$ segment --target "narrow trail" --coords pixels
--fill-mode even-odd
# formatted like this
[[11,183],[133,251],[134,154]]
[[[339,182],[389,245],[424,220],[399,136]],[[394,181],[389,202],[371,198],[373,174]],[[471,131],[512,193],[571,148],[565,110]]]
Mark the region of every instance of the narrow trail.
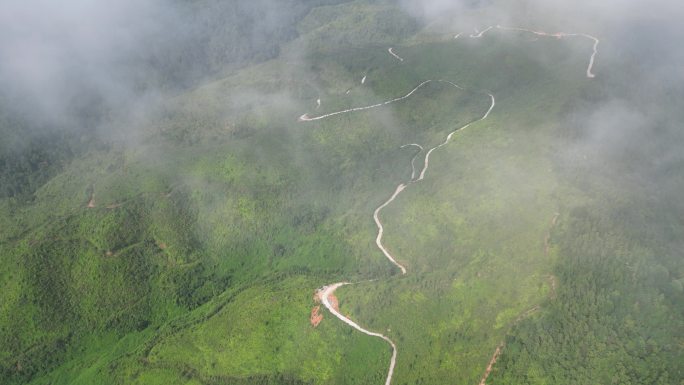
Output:
[[[506,342],[504,338],[497,347],[491,358],[479,383],[479,385],[486,385],[486,381],[491,373],[491,372],[499,357],[503,352],[506,346]],[[511,328],[538,311],[541,307],[540,305],[536,305],[529,309],[528,309],[519,315],[515,320]]]
[[538,36],[549,37],[555,37],[559,39],[565,37],[582,37],[593,41],[593,51],[590,57],[586,73],[587,78],[595,78],[595,74],[592,72],[596,56],[598,52],[599,39],[591,35],[583,33],[570,33],[562,32],[550,33],[517,27],[506,27],[499,25],[494,26],[490,26],[478,33],[469,35],[472,38],[480,38],[486,32],[494,28],[504,31],[515,31],[531,33]]
[[592,71],[596,56],[598,52],[599,39],[591,35],[583,33],[564,33],[566,32],[549,33],[522,28],[516,27],[503,27],[497,24],[496,28],[502,30],[511,30],[532,33],[539,36],[562,38],[563,37],[583,37],[591,40],[594,42],[593,47],[593,51],[590,57],[589,63],[586,72],[586,76],[589,78],[593,78],[596,76]]
[[486,385],[486,381],[498,359],[499,355],[501,354],[504,347],[504,343],[502,342],[496,349],[488,364],[488,365],[479,383],[479,385]]
[[396,54],[393,50],[393,48],[389,48],[388,51],[389,53],[401,62],[405,61],[404,60],[404,59]]
[[[373,217],[378,230],[376,238],[376,245],[390,262],[400,269],[402,275],[407,275],[407,268],[397,261],[382,243],[384,228],[380,218],[381,211],[394,201],[408,186],[423,180],[429,167],[429,156],[437,149],[444,146],[450,141],[454,134],[488,117],[495,105],[495,97],[487,92],[491,102],[489,107],[482,117],[456,129],[449,133],[444,141],[428,150],[424,159],[424,165],[418,178],[416,178],[415,158],[424,150],[421,145],[414,143],[404,145],[400,148],[416,147],[420,150],[411,160],[412,173],[409,182],[399,184],[389,198],[374,210]],[[385,385],[390,385],[396,364],[397,350],[396,344],[387,336],[363,328],[353,321],[339,312],[331,303],[330,298],[339,287],[352,284],[348,282],[340,282],[325,286],[317,290],[317,294],[323,304],[334,316],[355,329],[367,335],[380,338],[388,343],[393,349]],[[434,80],[430,79],[421,83],[406,95],[373,105],[348,109],[311,118],[306,113],[299,118],[300,121],[313,121],[327,118],[342,114],[365,110],[390,104],[407,98],[414,94],[418,89],[432,82],[438,82],[448,84],[463,91],[464,88],[455,83],[445,80]]]

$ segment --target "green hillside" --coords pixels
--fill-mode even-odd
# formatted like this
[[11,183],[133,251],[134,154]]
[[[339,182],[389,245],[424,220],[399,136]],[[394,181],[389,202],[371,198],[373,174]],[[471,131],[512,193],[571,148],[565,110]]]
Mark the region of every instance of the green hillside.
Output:
[[[361,282],[337,290],[341,312],[370,330],[385,334],[397,344],[398,358],[392,384],[478,384],[498,346],[504,349],[486,382],[490,384],[680,384],[684,375],[684,266],[682,237],[684,210],[678,193],[683,190],[680,123],[682,112],[665,95],[684,96],[679,89],[643,91],[623,85],[640,72],[615,53],[597,62],[595,80],[584,76],[592,43],[584,39],[530,38],[528,33],[493,30],[478,39],[436,32],[389,2],[356,1],[350,2],[297,1],[284,24],[258,39],[273,40],[263,52],[250,52],[238,63],[209,52],[203,74],[166,95],[158,107],[130,128],[115,119],[107,127],[136,132],[125,139],[99,132],[37,130],[26,146],[0,146],[0,383],[8,384],[384,384],[391,352],[385,341],[358,333],[322,308],[323,320],[316,328],[310,322],[316,288],[335,282]],[[453,130],[475,121],[432,155],[424,181],[411,184],[382,214],[385,244],[409,272],[403,277],[377,248],[373,211],[388,199],[399,183],[409,183],[416,148],[401,148],[410,142],[434,148]],[[624,106],[640,103],[654,120],[619,131],[627,146],[592,130],[600,116],[592,108],[605,105],[609,116],[622,115],[615,125],[634,121],[613,105],[617,95]],[[432,81],[398,102],[309,122],[297,121],[302,114],[317,116],[403,97],[425,80],[450,80],[464,89]],[[0,133],[9,139],[23,122],[0,109]],[[225,30],[213,47],[229,44],[235,31]],[[490,107],[489,92],[497,103],[487,120],[477,121]],[[653,154],[674,154],[664,163]],[[401,62],[387,52],[390,46],[402,57]],[[169,68],[168,80],[184,70]],[[421,170],[424,152],[414,160]],[[234,49],[254,49],[249,42]]]

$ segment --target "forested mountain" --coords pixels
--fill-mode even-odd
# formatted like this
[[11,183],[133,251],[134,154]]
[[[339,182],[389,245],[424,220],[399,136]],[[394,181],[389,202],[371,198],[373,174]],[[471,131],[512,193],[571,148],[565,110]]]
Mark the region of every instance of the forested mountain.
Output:
[[684,374],[684,162],[681,100],[684,96],[684,81],[679,66],[679,6],[663,0],[654,5],[555,1],[271,0],[189,0],[64,2],[9,0],[0,9],[0,83],[0,383],[7,384],[467,384],[681,384]]

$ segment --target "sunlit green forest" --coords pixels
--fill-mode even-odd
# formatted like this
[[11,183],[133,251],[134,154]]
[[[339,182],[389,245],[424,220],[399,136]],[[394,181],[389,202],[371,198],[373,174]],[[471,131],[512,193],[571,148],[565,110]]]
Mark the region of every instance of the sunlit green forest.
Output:
[[[420,19],[394,1],[288,0],[267,12],[272,2],[199,0],[169,2],[192,21],[193,31],[169,30],[168,45],[155,45],[132,59],[134,92],[150,96],[129,103],[147,108],[118,110],[103,99],[86,95],[73,102],[76,119],[37,119],[28,102],[3,88],[0,100],[0,384],[379,384],[385,381],[392,351],[385,341],[359,333],[322,308],[323,320],[316,328],[310,323],[316,289],[334,282],[356,282],[337,291],[341,312],[369,330],[384,334],[397,344],[397,364],[391,384],[477,384],[486,376],[486,384],[683,384],[684,379],[684,163],[681,101],[684,87],[669,77],[642,76],[659,52],[650,40],[658,30],[644,25],[632,36],[596,26],[602,39],[592,79],[584,76],[593,41],[580,38],[537,37],[524,32],[494,30],[471,39],[472,26],[462,21],[439,23]],[[474,121],[431,155],[424,181],[410,184],[381,214],[385,244],[409,272],[404,277],[377,247],[373,211],[388,199],[398,184],[411,181],[412,159],[420,170],[425,156],[409,143],[431,148],[444,141],[448,134]],[[309,122],[297,121],[303,113],[316,116],[399,98],[429,79],[452,81],[463,88],[433,81],[398,102]],[[498,23],[495,2],[469,2],[464,16],[481,27]],[[515,22],[556,30],[532,13],[516,15]],[[490,108],[489,92],[497,103],[487,120],[478,120]],[[485,372],[498,346],[501,352],[487,377]],[[392,46],[402,61],[387,53]]]

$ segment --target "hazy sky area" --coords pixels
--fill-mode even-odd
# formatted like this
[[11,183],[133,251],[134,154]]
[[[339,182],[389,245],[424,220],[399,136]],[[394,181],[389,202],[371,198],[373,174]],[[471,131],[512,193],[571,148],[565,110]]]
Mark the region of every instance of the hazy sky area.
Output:
[[172,9],[165,7],[158,1],[142,2],[127,0],[113,2],[72,0],[61,2],[38,0],[25,1],[9,0],[0,3],[0,70],[0,82],[5,90],[26,109],[30,110],[33,117],[44,117],[54,123],[72,124],[73,115],[83,113],[78,108],[102,104],[110,108],[118,108],[127,103],[145,81],[144,75],[139,68],[148,52],[163,42],[162,34],[176,17]]
[[265,60],[278,54],[278,44],[283,40],[294,36],[291,19],[302,16],[306,10],[300,5],[291,6],[289,1],[262,0],[247,2],[209,0],[185,2],[159,0],[139,1],[70,0],[57,2],[44,0],[7,0],[0,3],[0,95],[10,99],[4,107],[26,114],[38,124],[57,125],[82,125],[84,116],[90,125],[100,117],[113,117],[125,110],[125,119],[145,112],[161,94],[197,84],[226,68],[251,61]]
[[399,0],[400,4],[409,12],[418,17],[433,19],[447,15],[452,16],[467,10],[488,8],[496,10],[492,13],[498,12],[501,18],[509,18],[526,13],[535,13],[542,16],[547,20],[554,20],[568,25],[575,24],[602,22],[620,23],[633,19],[668,18],[673,21],[684,13],[680,2],[669,0],[642,1],[638,0],[609,0],[603,1],[581,0],[570,1],[566,0],[525,0],[511,1],[489,0]]
[[[58,2],[43,0],[7,0],[0,3],[0,86],[7,101],[5,107],[23,112],[41,124],[59,125],[97,124],[102,117],[115,117],[123,111],[126,119],[145,114],[159,96],[176,87],[197,84],[196,80],[209,76],[230,63],[246,59],[263,60],[278,54],[278,42],[273,38],[295,33],[281,28],[284,22],[305,12],[288,6],[287,1],[264,0],[241,3],[210,1],[189,4],[162,0],[140,1],[71,0]],[[542,29],[557,25],[558,31],[594,33],[603,40],[597,62],[597,71],[606,73],[605,64],[624,55],[642,55],[643,77],[654,85],[676,86],[684,77],[684,50],[681,45],[683,8],[679,2],[670,0],[642,1],[540,1],[499,2],[495,1],[399,0],[402,7],[410,14],[428,23],[438,20],[456,21],[455,25],[472,28],[495,24],[520,25],[528,20],[543,21]],[[236,41],[234,31],[247,36],[246,40]]]

